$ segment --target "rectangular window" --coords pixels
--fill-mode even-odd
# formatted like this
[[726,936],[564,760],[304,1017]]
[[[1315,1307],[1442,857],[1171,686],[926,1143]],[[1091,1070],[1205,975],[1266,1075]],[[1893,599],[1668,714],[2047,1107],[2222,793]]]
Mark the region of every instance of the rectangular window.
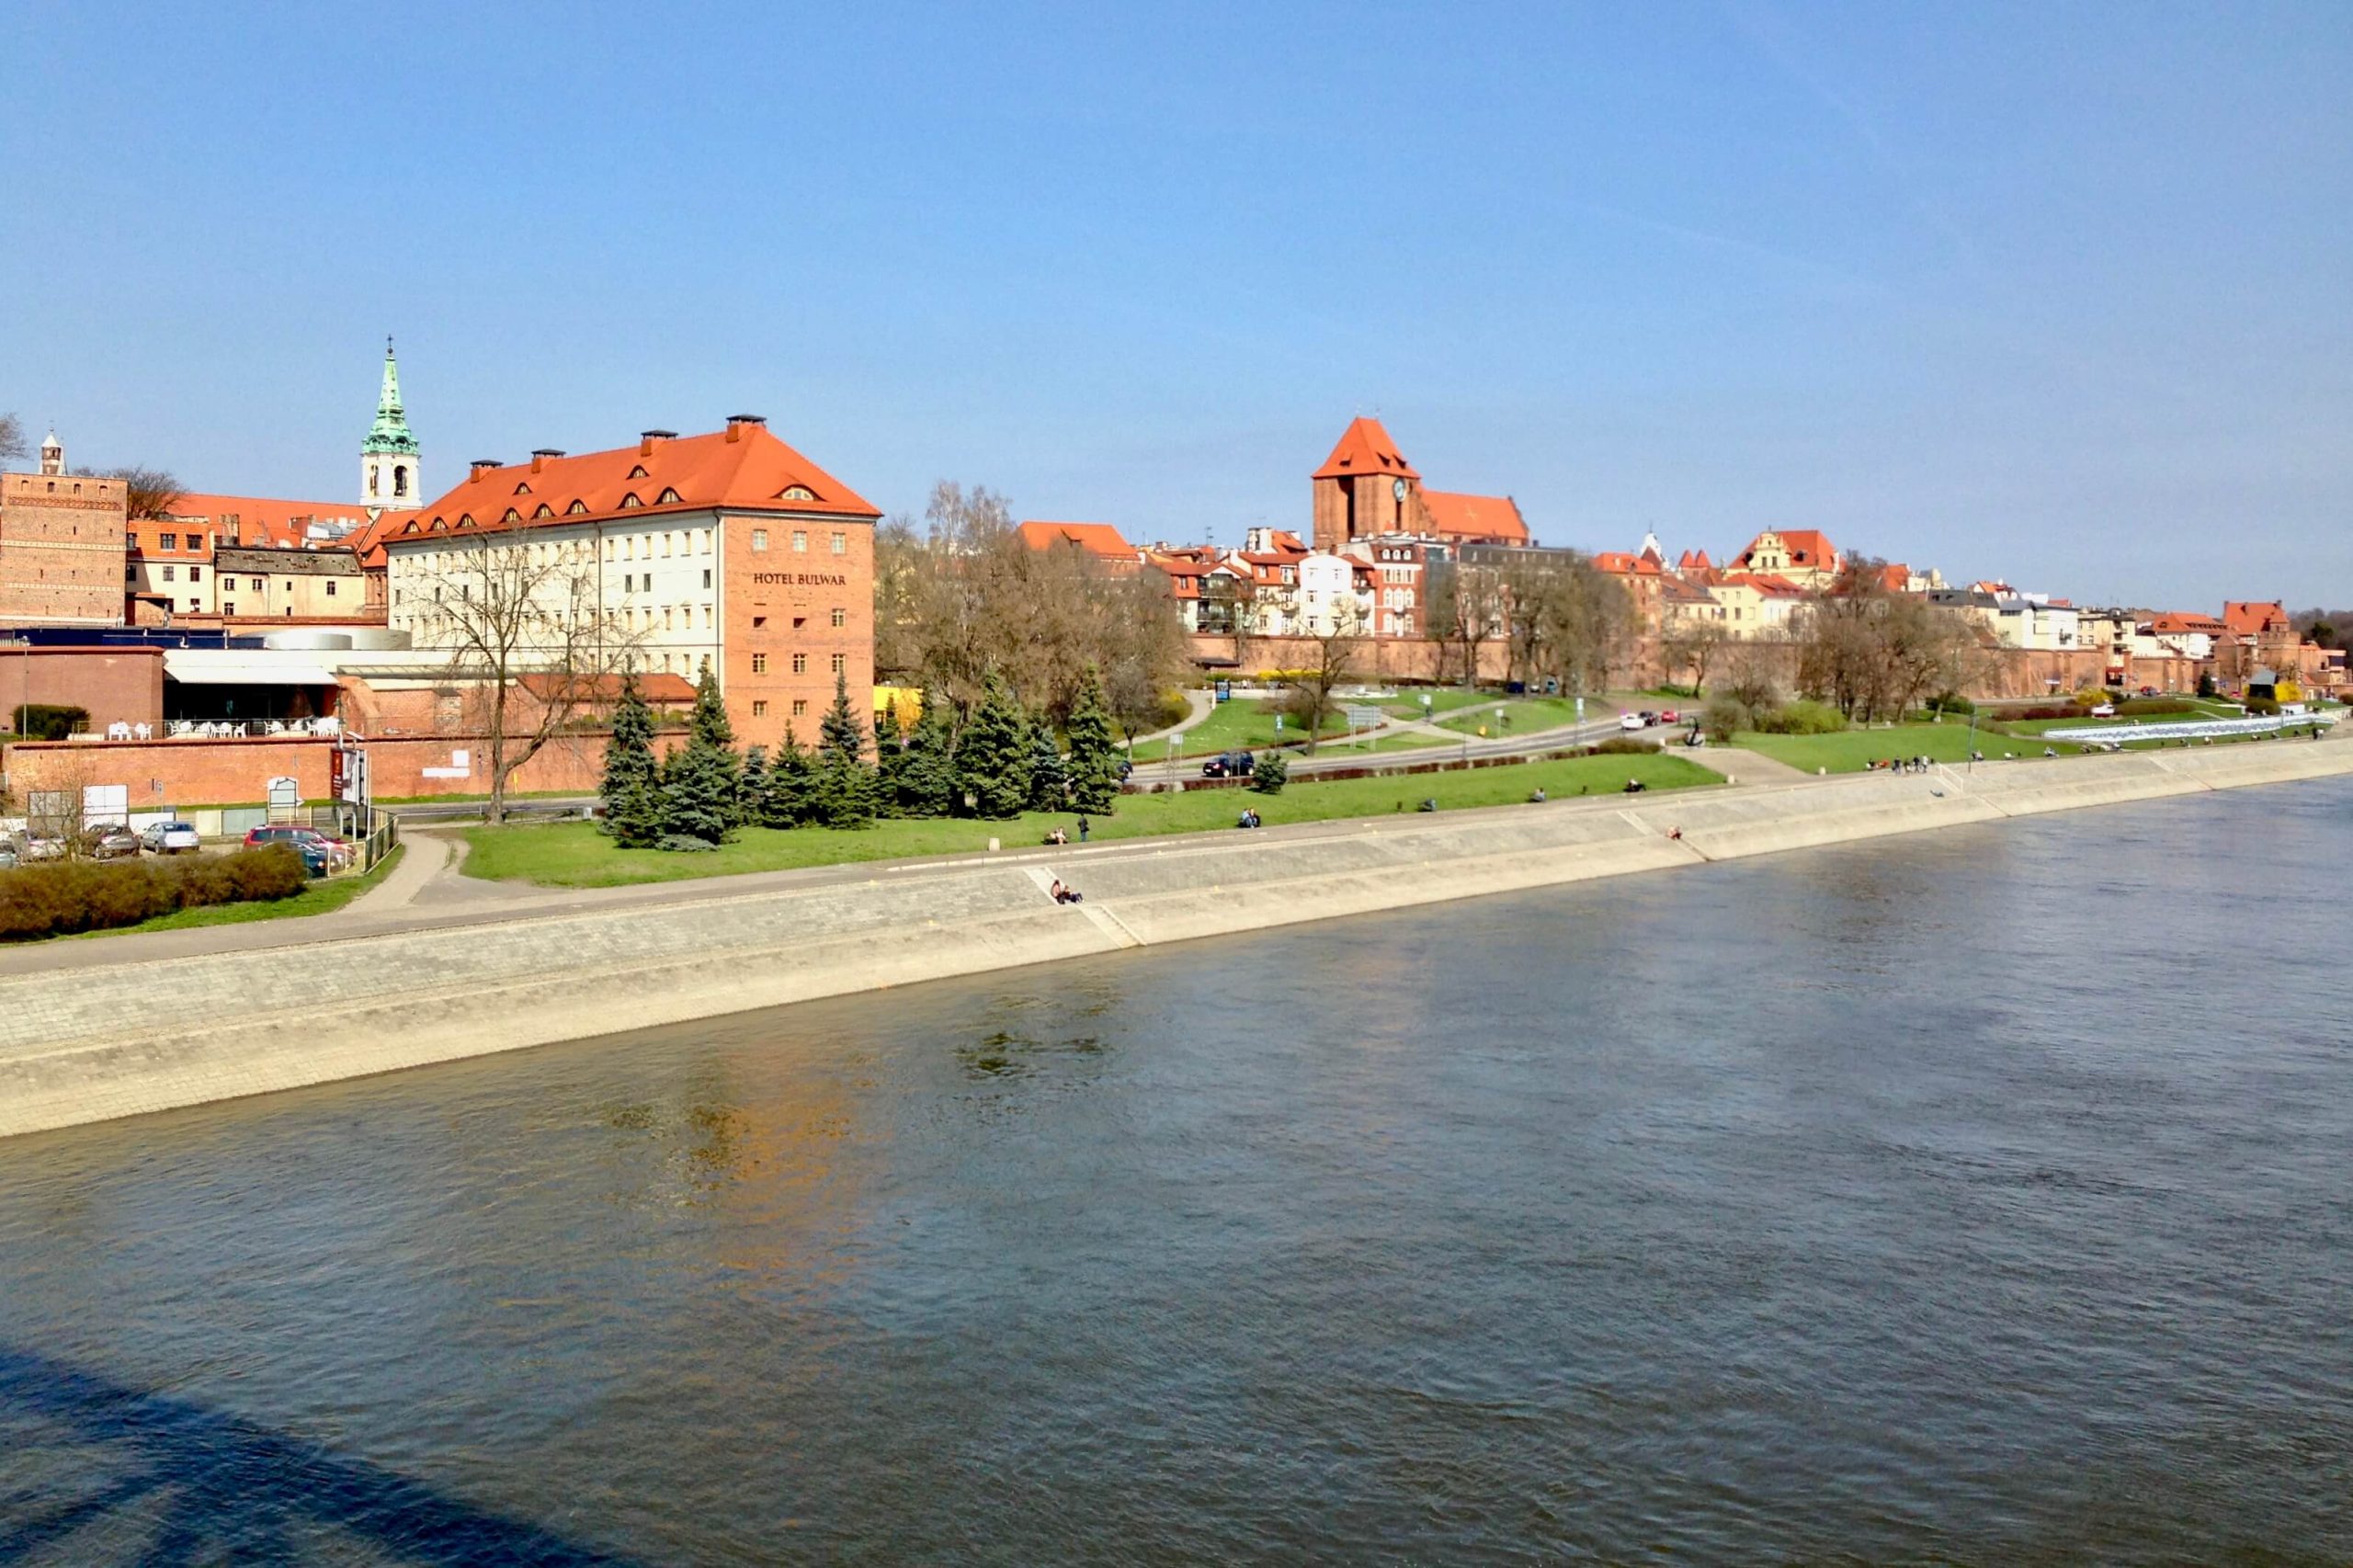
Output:
[[756,675],[766,674],[767,656],[765,653],[755,653],[751,658],[752,672]]
[[846,609],[841,607],[835,607],[831,612],[831,623],[833,627],[838,629],[846,626]]
[[158,535],[158,548],[162,551],[175,551],[177,547],[177,537],[176,533],[165,532]]
[[795,675],[802,675],[807,673],[807,655],[802,653],[794,653],[791,657],[791,672]]
[[830,664],[831,672],[839,675],[846,674],[846,653],[836,652],[831,655]]
[[206,536],[200,533],[191,533],[187,536],[187,549],[192,552],[200,552],[204,547]]
[[605,561],[610,562],[616,559],[615,550],[616,541],[608,538],[604,542]]
[[264,581],[260,578],[256,577],[250,580],[250,587],[253,592],[259,593],[264,591]]
[[706,589],[710,589],[712,585],[712,574],[711,569],[704,568],[701,574],[701,585]]
[[761,699],[756,699],[753,703],[753,714],[755,718],[765,717],[767,710],[767,701]]
[[847,534],[841,531],[834,531],[831,536],[831,552],[835,555],[847,554]]
[[202,569],[199,565],[190,564],[188,579],[191,583],[200,581]]
[[711,553],[711,530],[704,528],[697,530],[698,553],[707,555]]
[[805,699],[797,699],[792,700],[791,708],[792,717],[804,717],[807,710],[807,703]]
[[768,534],[766,528],[753,528],[750,534],[750,548],[756,552],[766,552],[768,548]]
[[794,552],[807,552],[807,535],[805,530],[794,529],[791,534],[791,546]]
[[714,608],[710,605],[705,605],[702,608],[702,624],[704,630],[713,630],[715,625]]
[[233,602],[224,604],[223,610],[223,615],[233,617],[236,613],[235,606]]
[[766,627],[767,619],[765,615],[756,615],[752,618],[752,626],[755,631],[762,630]]
[[324,585],[325,597],[336,597],[337,589],[336,581],[329,580]]
[[171,582],[176,580],[176,568],[172,565],[166,564],[162,567],[162,582]]

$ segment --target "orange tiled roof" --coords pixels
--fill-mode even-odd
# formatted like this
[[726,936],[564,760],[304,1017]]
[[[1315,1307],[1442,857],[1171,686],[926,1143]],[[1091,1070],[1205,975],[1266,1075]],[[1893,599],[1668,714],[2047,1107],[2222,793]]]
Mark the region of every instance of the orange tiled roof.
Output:
[[1425,490],[1421,494],[1433,533],[1444,538],[1520,545],[1529,541],[1529,529],[1515,501],[1509,496],[1490,496]]
[[[1821,531],[1813,529],[1775,529],[1765,530],[1779,535],[1787,549],[1792,565],[1823,570],[1835,570],[1839,558],[1836,549]],[[1736,559],[1740,562],[1746,563],[1757,549],[1757,540],[1754,539]]]
[[1907,564],[1891,562],[1881,566],[1879,574],[1882,585],[1888,592],[1900,593],[1906,591],[1910,579],[1910,574]]
[[1042,550],[1058,543],[1068,543],[1103,559],[1129,562],[1136,561],[1138,552],[1110,524],[1038,521],[1023,521],[1016,530],[1025,544],[1034,550]]
[[2225,601],[2222,620],[2232,633],[2250,635],[2288,626],[2289,618],[2280,601]]
[[1677,560],[1677,570],[1705,572],[1712,569],[1712,562],[1704,550],[1686,550]]
[[184,526],[198,522],[222,537],[228,533],[230,517],[235,517],[241,545],[300,545],[305,541],[307,528],[312,523],[362,525],[369,519],[366,506],[355,502],[323,502],[189,493],[182,494],[169,510],[168,520]]
[[426,508],[388,516],[382,540],[393,542],[463,529],[485,530],[713,509],[779,513],[805,513],[879,518],[880,511],[757,423],[732,421],[725,430],[688,437],[664,437],[609,450],[477,469]]
[[2227,633],[2230,629],[2225,623],[2213,617],[2196,612],[2164,612],[2154,617],[2149,625],[2153,634],[2195,634],[2220,635]]
[[1325,461],[1312,477],[1316,479],[1345,478],[1366,473],[1400,476],[1418,480],[1420,476],[1403,457],[1386,430],[1378,420],[1360,416],[1353,419]]
[[1602,551],[1592,556],[1593,564],[1599,570],[1612,574],[1649,576],[1662,575],[1660,562],[1653,556],[1621,551]]
[[1722,585],[1748,586],[1769,597],[1808,597],[1807,591],[1785,577],[1775,574],[1755,573],[1727,574],[1719,580]]

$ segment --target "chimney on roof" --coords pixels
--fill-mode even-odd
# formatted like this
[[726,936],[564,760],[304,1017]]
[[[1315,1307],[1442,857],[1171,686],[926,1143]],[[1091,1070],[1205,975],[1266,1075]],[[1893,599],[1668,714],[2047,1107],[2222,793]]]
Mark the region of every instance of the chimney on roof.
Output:
[[641,432],[640,456],[651,456],[659,442],[676,438],[676,431],[663,429],[651,429]]
[[504,466],[500,459],[478,459],[471,460],[470,469],[470,482],[480,478],[486,472]]
[[536,473],[542,471],[547,460],[561,458],[565,455],[564,450],[554,449],[536,449],[532,451],[531,472]]
[[766,416],[748,414],[737,414],[727,416],[725,436],[729,442],[740,441],[745,426],[766,426]]

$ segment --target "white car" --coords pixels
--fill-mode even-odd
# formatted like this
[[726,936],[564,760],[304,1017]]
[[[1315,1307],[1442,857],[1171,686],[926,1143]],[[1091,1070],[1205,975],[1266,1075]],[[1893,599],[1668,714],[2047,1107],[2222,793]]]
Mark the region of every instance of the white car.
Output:
[[200,848],[200,838],[196,829],[186,822],[173,821],[150,824],[141,834],[142,846],[149,852],[157,854],[196,851]]
[[1635,732],[1642,731],[1647,727],[1645,722],[1640,714],[1635,712],[1622,713],[1620,719],[1620,726],[1622,731]]
[[2116,711],[2115,705],[2111,702],[2102,701],[2090,708],[2090,715],[2098,718],[2115,717]]

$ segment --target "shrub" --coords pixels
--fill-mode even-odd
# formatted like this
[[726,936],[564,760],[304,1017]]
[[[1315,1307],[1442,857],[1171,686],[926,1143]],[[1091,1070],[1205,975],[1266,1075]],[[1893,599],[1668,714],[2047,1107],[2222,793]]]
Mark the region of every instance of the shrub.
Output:
[[1279,794],[1286,785],[1288,775],[1288,760],[1280,755],[1263,753],[1255,757],[1250,787],[1258,792],[1270,795]]
[[1702,715],[1702,723],[1711,740],[1721,744],[1730,741],[1734,733],[1753,727],[1753,715],[1747,706],[1731,695],[1720,693],[1708,700]]
[[136,860],[43,862],[0,872],[0,939],[22,939],[131,925],[180,909],[286,897],[301,891],[309,880],[301,855],[289,846],[275,845],[221,856],[203,856],[158,863]]
[[1591,747],[1590,755],[1654,755],[1662,749],[1657,743],[1631,735],[1618,735],[1605,738]]
[[17,733],[28,740],[64,740],[88,722],[88,710],[78,706],[27,703],[14,709],[14,726]]
[[1948,691],[1930,698],[1926,705],[1927,710],[1932,713],[1956,714],[1965,716],[1976,712],[1976,703],[1957,692]]
[[2281,704],[2274,698],[2249,696],[2244,699],[2243,707],[2249,717],[2266,717],[2278,715],[2281,710]]
[[716,852],[719,846],[717,843],[710,840],[681,834],[665,834],[656,842],[655,848],[670,852]]
[[1847,720],[1836,709],[1819,702],[1799,699],[1756,713],[1754,720],[1754,728],[1762,733],[1798,735],[1837,733],[1847,729]]

